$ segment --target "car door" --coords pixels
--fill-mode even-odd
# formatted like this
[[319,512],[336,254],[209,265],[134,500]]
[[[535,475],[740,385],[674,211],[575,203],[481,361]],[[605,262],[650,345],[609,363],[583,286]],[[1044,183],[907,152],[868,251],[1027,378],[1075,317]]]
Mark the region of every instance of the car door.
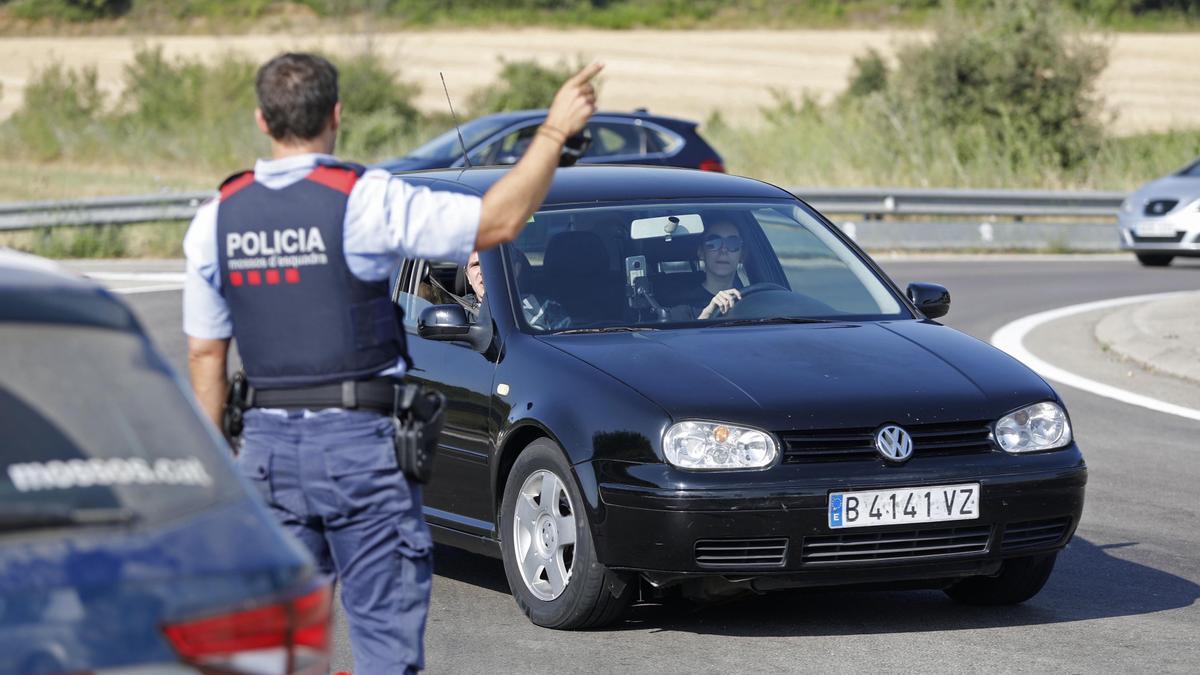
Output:
[[417,334],[417,320],[422,309],[433,304],[453,304],[456,300],[454,284],[458,269],[456,264],[409,260],[403,267],[395,294],[396,301],[404,309],[408,348],[414,364],[408,373],[409,381],[422,384],[442,393],[447,398],[447,413],[434,464],[434,478],[424,488],[425,517],[429,523],[481,535],[494,536],[493,508],[488,465],[491,448],[489,427],[492,384],[496,363],[464,343],[427,340]]

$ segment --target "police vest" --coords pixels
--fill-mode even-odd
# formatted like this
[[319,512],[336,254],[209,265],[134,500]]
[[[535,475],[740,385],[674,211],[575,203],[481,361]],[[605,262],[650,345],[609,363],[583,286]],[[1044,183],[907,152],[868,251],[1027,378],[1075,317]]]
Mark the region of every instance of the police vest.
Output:
[[253,171],[233,175],[221,185],[217,217],[217,240],[222,292],[231,313],[234,337],[250,384],[259,389],[293,388],[366,378],[402,360],[409,362],[402,324],[403,312],[389,297],[387,282],[366,282],[355,277],[344,260],[343,233],[347,202],[352,188],[365,169],[356,165],[319,165],[304,179],[281,189],[271,189],[255,181]]

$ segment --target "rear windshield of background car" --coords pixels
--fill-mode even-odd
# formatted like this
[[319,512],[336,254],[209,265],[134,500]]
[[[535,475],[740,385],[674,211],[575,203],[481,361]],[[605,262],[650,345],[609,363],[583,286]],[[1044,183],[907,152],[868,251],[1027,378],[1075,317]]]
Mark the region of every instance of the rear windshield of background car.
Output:
[[0,326],[0,420],[4,440],[0,445],[0,511],[7,513],[63,513],[113,509],[132,514],[139,522],[176,517],[237,496],[242,489],[222,451],[161,361],[138,335],[104,328],[3,322]]

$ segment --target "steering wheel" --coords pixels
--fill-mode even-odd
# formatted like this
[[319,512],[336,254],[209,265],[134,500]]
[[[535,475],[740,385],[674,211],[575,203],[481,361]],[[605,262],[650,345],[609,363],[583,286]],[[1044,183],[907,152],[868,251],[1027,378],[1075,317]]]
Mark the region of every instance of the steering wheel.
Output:
[[753,295],[767,291],[787,291],[788,289],[779,284],[771,282],[759,282],[744,287],[738,290],[743,300],[748,296]]

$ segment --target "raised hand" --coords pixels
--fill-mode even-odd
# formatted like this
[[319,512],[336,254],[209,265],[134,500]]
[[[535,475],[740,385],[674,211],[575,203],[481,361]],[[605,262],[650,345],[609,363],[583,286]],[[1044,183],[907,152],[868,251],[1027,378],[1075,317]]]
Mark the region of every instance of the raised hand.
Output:
[[554,129],[560,131],[568,137],[580,132],[596,109],[596,92],[590,81],[605,67],[602,63],[592,63],[581,70],[565,82],[556,94],[547,114],[545,124]]

